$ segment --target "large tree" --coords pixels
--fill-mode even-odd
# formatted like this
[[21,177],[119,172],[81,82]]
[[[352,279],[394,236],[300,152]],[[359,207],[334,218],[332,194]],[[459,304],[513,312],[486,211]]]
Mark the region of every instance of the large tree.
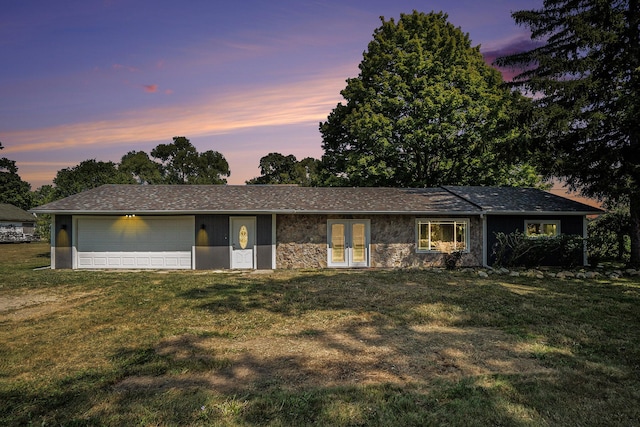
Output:
[[536,106],[534,117],[533,143],[540,148],[540,162],[546,174],[564,179],[572,189],[615,203],[620,201],[629,203],[631,219],[631,263],[640,266],[640,0],[545,0],[541,9],[514,12],[513,16],[516,22],[531,29],[533,40],[542,42],[541,46],[525,52],[497,59],[498,65],[517,67],[525,70],[514,78],[514,84],[532,93]]
[[273,152],[263,156],[260,160],[260,166],[261,176],[253,178],[247,181],[246,184],[295,184],[305,186],[310,186],[316,184],[319,165],[319,160],[309,157],[299,160],[292,154],[286,156],[280,153]]
[[230,172],[228,163],[222,154],[216,151],[210,150],[199,154],[196,149],[186,137],[173,137],[173,142],[168,144],[160,144],[151,151],[151,156],[161,162],[162,182],[166,184],[225,184]]
[[[11,204],[25,210],[32,207],[31,185],[27,182],[23,181],[18,174],[18,168],[15,161],[2,157],[0,160],[0,203],[6,203]],[[0,142],[0,151],[4,148]]]
[[376,29],[359,66],[360,72],[357,78],[348,79],[346,88],[340,92],[347,103],[339,103],[324,123],[320,123],[324,151],[323,162],[324,184],[329,185],[379,186],[432,186],[448,184],[537,185],[540,177],[526,163],[519,160],[521,140],[526,137],[526,129],[521,128],[517,119],[519,112],[525,110],[530,101],[516,92],[504,87],[501,73],[486,64],[478,46],[473,47],[468,35],[448,22],[447,14],[440,13],[414,13],[402,14],[398,22],[381,18],[382,26]]

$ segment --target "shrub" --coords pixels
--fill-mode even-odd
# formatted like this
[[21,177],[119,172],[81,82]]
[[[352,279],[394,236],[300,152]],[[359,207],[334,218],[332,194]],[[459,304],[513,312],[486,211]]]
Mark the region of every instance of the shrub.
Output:
[[493,248],[493,253],[496,265],[507,267],[533,267],[539,265],[557,265],[567,267],[573,267],[582,264],[583,256],[584,240],[581,236],[573,235],[562,235],[555,237],[543,237],[529,238],[524,233],[518,231],[509,234],[501,233],[496,233],[497,241]]
[[444,257],[444,264],[446,269],[448,270],[452,270],[456,268],[462,256],[462,251],[453,251],[453,252],[445,254]]

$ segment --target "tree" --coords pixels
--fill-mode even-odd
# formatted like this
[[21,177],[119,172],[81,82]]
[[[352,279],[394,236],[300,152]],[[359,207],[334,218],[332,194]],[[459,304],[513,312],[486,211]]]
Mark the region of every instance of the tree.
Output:
[[[27,182],[23,181],[18,174],[18,168],[15,161],[2,157],[0,160],[0,203],[8,203],[26,210],[32,208],[31,185]],[[0,151],[4,148],[0,142]]]
[[160,164],[150,159],[149,155],[143,151],[130,151],[122,157],[118,169],[123,172],[131,175],[135,181],[141,184],[158,184],[162,183],[163,178]]
[[130,175],[118,170],[117,165],[111,161],[107,162],[93,160],[85,160],[75,167],[63,169],[57,172],[56,176],[53,180],[55,187],[55,198],[57,199],[69,196],[93,188],[106,184],[131,184],[135,183],[134,179]]
[[198,153],[196,149],[186,137],[173,137],[173,143],[167,144],[160,144],[151,151],[151,156],[157,159],[161,162],[161,170],[164,184],[226,184],[226,177],[230,175],[229,165],[223,155],[216,151],[209,150],[203,153]]
[[527,170],[526,163],[519,160],[520,143],[527,131],[519,125],[517,118],[519,110],[525,111],[530,101],[518,93],[505,88],[500,73],[485,63],[478,47],[472,47],[469,36],[448,22],[447,15],[440,13],[423,14],[415,11],[410,15],[402,14],[399,21],[381,19],[383,25],[376,30],[361,63],[359,77],[347,79],[347,86],[341,93],[347,104],[339,103],[324,123],[320,123],[324,153],[322,160],[323,180],[325,185],[384,186],[405,186],[418,187],[450,184],[535,185],[539,183],[538,174],[521,173],[524,182],[513,182],[510,172]]
[[[44,185],[36,189],[32,194],[34,206],[40,206],[53,201],[56,200],[56,189],[51,185]],[[35,235],[39,237],[39,238],[48,240],[49,242],[51,235],[51,215],[47,214],[37,214]]]
[[539,162],[545,175],[563,178],[570,188],[587,196],[596,197],[615,203],[629,202],[631,223],[631,264],[640,266],[640,0],[544,0],[542,9],[519,11],[512,15],[517,23],[531,28],[531,39],[544,42],[541,46],[528,51],[499,58],[496,64],[525,70],[515,77],[513,85],[525,89],[534,95],[533,142],[539,149]]
[[305,186],[309,186],[314,185],[317,177],[318,171],[319,160],[308,157],[300,161],[293,155],[289,155],[285,156],[277,152],[273,152],[261,158],[260,163],[261,176],[246,181],[246,184],[295,184]]

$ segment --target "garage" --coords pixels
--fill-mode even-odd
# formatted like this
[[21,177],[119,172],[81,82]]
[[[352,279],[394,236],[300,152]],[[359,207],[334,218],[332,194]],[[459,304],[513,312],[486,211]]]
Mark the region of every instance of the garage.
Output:
[[77,268],[171,269],[192,269],[192,248],[195,243],[194,216],[170,216],[172,217],[123,215],[116,217],[76,217],[77,255]]

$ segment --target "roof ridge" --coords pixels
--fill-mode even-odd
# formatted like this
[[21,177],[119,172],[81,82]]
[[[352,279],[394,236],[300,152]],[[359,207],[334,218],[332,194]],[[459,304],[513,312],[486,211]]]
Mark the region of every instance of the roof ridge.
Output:
[[482,211],[483,212],[485,211],[484,207],[476,203],[475,203],[467,198],[455,192],[448,186],[440,186],[440,188],[441,188],[453,195],[461,199],[466,202],[471,204]]

